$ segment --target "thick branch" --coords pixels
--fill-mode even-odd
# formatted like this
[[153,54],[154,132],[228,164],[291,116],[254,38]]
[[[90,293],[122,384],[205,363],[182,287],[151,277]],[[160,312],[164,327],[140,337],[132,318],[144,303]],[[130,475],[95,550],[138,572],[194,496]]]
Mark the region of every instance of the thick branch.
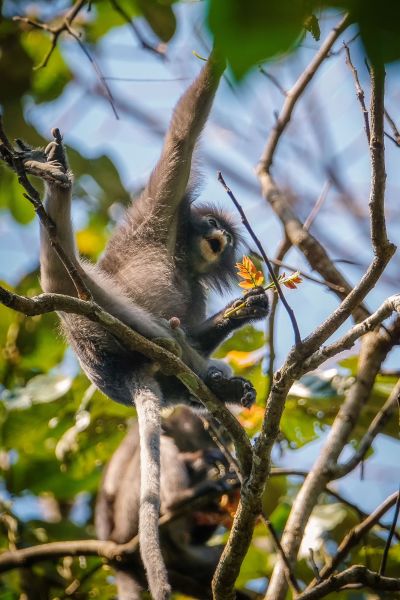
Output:
[[[346,395],[345,401],[341,407],[333,423],[327,439],[304,483],[294,501],[282,538],[282,545],[286,555],[291,562],[295,561],[308,520],[319,497],[332,477],[331,470],[335,468],[339,457],[346,444],[363,407],[369,397],[377,374],[385,357],[397,339],[400,328],[400,319],[398,319],[392,331],[393,335],[389,336],[384,332],[375,331],[368,334],[363,338],[359,358],[357,379]],[[284,598],[286,593],[286,585],[282,578],[284,573],[283,565],[279,560],[273,573],[268,591],[265,600],[280,600]]]
[[378,256],[382,254],[382,249],[386,248],[390,245],[387,236],[384,209],[384,200],[386,179],[385,164],[384,139],[384,101],[385,79],[385,71],[383,65],[371,67],[370,71],[371,75],[371,99],[370,103],[371,125],[370,153],[371,159],[371,188],[369,202],[369,206],[371,217],[371,237],[374,253]]
[[108,331],[117,337],[128,350],[141,353],[159,365],[160,369],[164,374],[177,377],[206,407],[215,418],[226,428],[234,443],[242,474],[245,478],[249,472],[252,461],[252,451],[249,439],[241,426],[236,419],[210,391],[201,379],[175,355],[142,336],[94,303],[67,296],[56,294],[43,294],[30,299],[10,292],[0,286],[0,303],[28,316],[32,316],[57,311],[78,314],[85,316],[91,321],[99,323]]
[[303,363],[304,373],[315,369],[328,359],[336,355],[346,349],[350,349],[358,339],[374,329],[395,312],[400,313],[400,295],[395,295],[390,297],[369,317],[360,323],[357,324],[352,328],[338,340],[330,345],[321,347]]

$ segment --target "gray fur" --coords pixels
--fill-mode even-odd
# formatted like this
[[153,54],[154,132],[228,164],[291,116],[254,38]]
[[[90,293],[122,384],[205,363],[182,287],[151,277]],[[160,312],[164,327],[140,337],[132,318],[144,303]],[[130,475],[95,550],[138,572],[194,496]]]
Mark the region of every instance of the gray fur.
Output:
[[[213,54],[197,78],[185,93],[176,107],[160,158],[141,197],[128,208],[124,223],[114,233],[99,265],[88,264],[77,257],[70,216],[72,178],[68,170],[59,130],[53,130],[54,141],[47,147],[45,153],[23,150],[30,171],[44,178],[47,188],[46,209],[56,225],[58,238],[69,257],[75,264],[94,299],[100,306],[149,339],[168,338],[182,346],[182,358],[223,400],[251,406],[256,396],[251,384],[240,378],[229,378],[222,368],[219,376],[214,365],[209,381],[209,345],[205,341],[210,333],[215,344],[238,325],[217,315],[212,324],[201,327],[205,318],[206,284],[212,282],[219,289],[227,286],[232,275],[238,235],[233,225],[220,212],[215,216],[222,221],[217,227],[209,224],[205,215],[213,214],[213,207],[194,208],[187,192],[193,149],[207,118],[224,66]],[[138,414],[142,459],[141,500],[139,531],[142,555],[152,595],[157,600],[168,599],[170,592],[158,539],[160,443],[160,406],[178,402],[200,405],[176,379],[158,374],[150,378],[151,365],[141,354],[129,352],[111,335],[100,326],[78,315],[61,314],[63,329],[88,377],[110,398],[128,405],[136,404]],[[41,283],[45,291],[76,295],[74,286],[50,243],[46,230],[41,230]],[[208,236],[217,235],[225,243],[231,235],[232,244],[221,245],[213,256]],[[204,262],[199,266],[197,245],[203,244],[211,255],[210,264]],[[174,316],[179,318],[183,331],[172,330],[167,321]],[[214,321],[223,325],[213,336]],[[195,333],[201,329],[197,342]]]

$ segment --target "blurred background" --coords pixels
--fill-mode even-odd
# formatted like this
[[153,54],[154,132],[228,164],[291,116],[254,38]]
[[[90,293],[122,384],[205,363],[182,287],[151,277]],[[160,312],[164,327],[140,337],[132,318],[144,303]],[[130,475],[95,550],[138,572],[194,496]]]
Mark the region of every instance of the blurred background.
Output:
[[[111,2],[97,2],[77,16],[74,27],[85,31],[84,46],[71,36],[61,36],[45,67],[37,68],[50,49],[51,39],[47,32],[13,20],[16,14],[48,22],[71,5],[67,2],[28,2],[18,1],[1,2],[0,45],[0,101],[8,137],[21,139],[34,146],[47,144],[52,126],[61,129],[75,176],[73,214],[79,253],[96,261],[128,202],[140,192],[158,158],[173,106],[200,69],[213,44],[206,25],[208,6],[205,2],[176,2],[173,8],[174,35],[165,47],[154,32],[154,22],[139,15],[131,26]],[[92,507],[102,468],[124,434],[132,413],[92,390],[58,332],[55,314],[26,319],[0,305],[1,446],[0,463],[3,475],[0,498],[26,537],[25,543],[93,535]],[[347,42],[368,104],[370,85],[365,51],[355,24],[344,31],[302,97],[274,156],[273,175],[279,187],[285,190],[296,214],[304,221],[320,198],[318,211],[310,231],[321,242],[336,265],[350,282],[356,285],[372,258],[368,213],[370,182],[369,152],[363,117],[342,43]],[[269,256],[273,258],[282,239],[282,226],[261,195],[255,169],[288,92],[322,44],[305,31],[294,49],[239,75],[227,69],[198,150],[199,197],[236,212],[217,180],[217,170],[223,173]],[[293,388],[282,423],[282,436],[274,454],[276,466],[309,470],[356,370],[358,346],[324,367],[324,371],[309,376]],[[39,241],[37,220],[14,175],[0,165],[0,280],[20,293],[39,293]],[[397,423],[389,423],[384,435],[379,436],[362,475],[357,471],[335,484],[337,491],[368,513],[399,485]],[[239,332],[218,351],[240,372],[253,380],[259,393],[259,408],[241,416],[250,433],[256,431],[261,421],[269,356],[262,326]],[[399,120],[400,80],[398,61],[387,65],[386,212],[390,241],[399,240],[400,138],[393,126]],[[338,298],[326,286],[305,279],[296,291],[285,291],[304,338],[338,306]],[[308,529],[307,548],[322,546],[321,527],[334,545],[355,517],[354,512],[327,499],[316,510],[314,524]],[[283,526],[300,481],[299,477],[275,477],[265,506],[278,530]],[[241,577],[251,589],[261,589],[272,560],[265,557],[268,546],[264,531],[258,533]],[[374,389],[374,395],[360,421],[360,429],[369,423],[398,378],[400,352],[393,350]],[[378,284],[367,297],[366,305],[373,312],[387,296],[398,292],[400,260],[397,251]],[[280,366],[293,343],[293,332],[286,313],[279,306],[276,328],[276,367]],[[343,16],[337,10],[318,13],[322,41]],[[291,247],[284,262],[316,277],[299,251]],[[214,312],[239,294],[239,286],[225,298],[210,294],[209,311]],[[18,585],[11,576],[0,598],[17,598]],[[371,534],[370,561],[381,553],[381,539]],[[101,598],[113,597],[112,579],[105,573],[111,592],[102,591]],[[350,326],[350,320],[337,332],[337,337]],[[3,526],[3,536],[10,538],[10,529]],[[361,593],[342,598],[365,598]]]

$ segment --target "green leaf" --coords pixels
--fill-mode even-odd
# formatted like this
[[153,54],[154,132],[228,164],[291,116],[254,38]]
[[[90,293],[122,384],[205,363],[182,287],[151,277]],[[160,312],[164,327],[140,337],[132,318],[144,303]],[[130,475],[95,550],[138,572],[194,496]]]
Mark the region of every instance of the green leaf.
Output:
[[4,179],[0,184],[0,205],[6,202],[13,217],[17,222],[24,225],[32,221],[35,216],[35,212],[31,203],[23,195],[24,191],[22,187],[18,182],[17,176],[10,171],[5,173]]
[[[38,103],[52,100],[58,98],[61,94],[66,84],[72,79],[72,75],[62,56],[61,52],[57,45],[52,52],[46,66],[34,70],[32,76],[32,83],[31,92]],[[23,46],[27,52],[32,58],[36,67],[40,65],[51,45],[51,38],[42,31],[37,29],[33,29],[24,34],[21,39]]]
[[136,0],[136,3],[143,15],[154,32],[162,41],[167,42],[171,39],[175,32],[176,28],[176,19],[171,7],[171,5],[174,3],[168,0],[163,1],[155,0]]
[[264,3],[257,0],[250,0],[246,2],[239,0],[210,0],[209,4],[208,23],[222,51],[226,56],[236,77],[240,79],[255,64],[293,49],[301,34],[304,30],[303,24],[309,13],[306,9],[306,3],[301,0],[270,0]]
[[229,351],[234,351],[239,350],[243,352],[249,352],[261,347],[264,345],[264,332],[251,325],[246,325],[236,332],[226,341],[220,346],[214,354],[214,358],[224,358]]

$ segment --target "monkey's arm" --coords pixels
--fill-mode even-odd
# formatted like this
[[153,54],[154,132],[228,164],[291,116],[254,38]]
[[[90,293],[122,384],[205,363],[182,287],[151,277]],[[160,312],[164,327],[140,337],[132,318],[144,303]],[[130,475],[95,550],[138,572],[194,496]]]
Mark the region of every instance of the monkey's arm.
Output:
[[192,156],[195,144],[204,126],[211,108],[218,84],[225,67],[225,62],[214,49],[199,75],[183,95],[176,106],[164,143],[160,158],[141,197],[143,204],[150,198],[151,206],[162,210],[163,218],[173,218],[180,203],[184,198],[190,174]]
[[[266,317],[269,311],[269,305],[268,298],[263,288],[259,287],[251,290],[243,297],[235,301],[205,321],[190,334],[201,353],[209,356],[224,340],[228,335],[245,324]],[[231,316],[226,318],[224,315],[227,310],[238,306],[244,303],[243,307]]]

